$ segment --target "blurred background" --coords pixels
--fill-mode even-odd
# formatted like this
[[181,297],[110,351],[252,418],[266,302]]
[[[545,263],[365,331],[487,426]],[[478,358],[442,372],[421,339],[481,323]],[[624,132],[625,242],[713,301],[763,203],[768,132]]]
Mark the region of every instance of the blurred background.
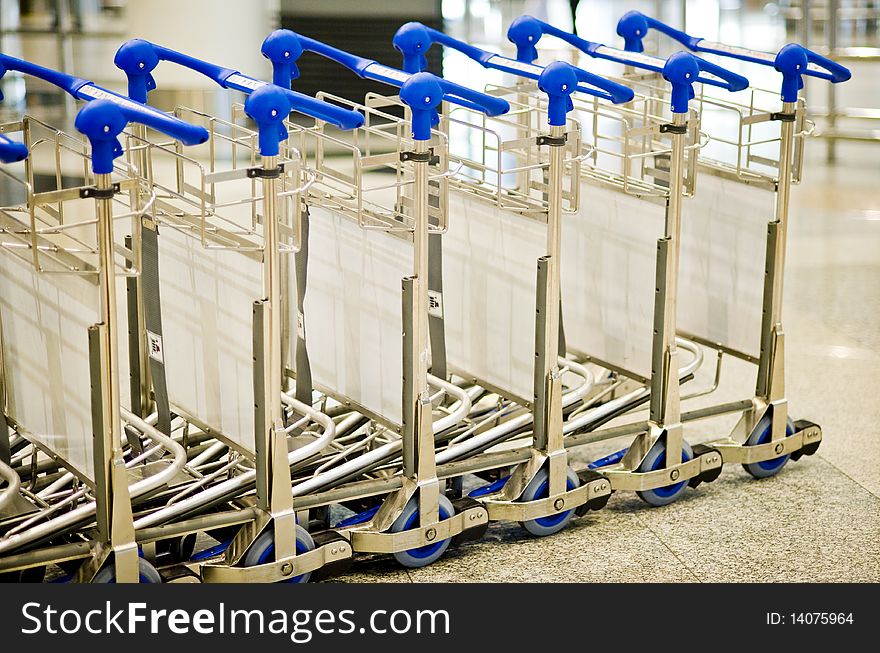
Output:
[[[834,158],[838,140],[880,142],[880,99],[874,75],[880,68],[880,0],[780,0],[776,3],[747,0],[415,0],[376,2],[349,0],[0,0],[0,51],[77,75],[118,91],[125,91],[123,75],[111,64],[117,46],[130,37],[143,37],[258,77],[270,78],[270,64],[260,57],[259,46],[266,33],[280,25],[392,66],[401,62],[390,41],[401,23],[417,20],[489,49],[513,52],[505,37],[507,25],[521,13],[529,13],[563,28],[573,28],[585,39],[622,47],[614,28],[623,12],[636,8],[700,37],[771,51],[792,40],[842,61],[853,69],[853,81],[844,85],[817,84],[806,89],[811,116],[818,121],[827,157]],[[159,88],[150,101],[167,110],[181,104],[223,115],[233,98],[201,76],[177,67],[164,65],[158,72]],[[27,91],[27,110],[57,121],[73,120],[73,100],[44,82],[8,73],[0,85],[6,98],[0,116],[22,112]],[[366,91],[388,92],[381,85],[361,80],[342,67],[309,53],[301,61],[302,76],[296,83],[297,89],[310,94],[323,90],[357,101]],[[475,87],[500,80],[501,73],[487,71],[458,53],[445,53],[435,46],[429,53],[430,70]],[[669,38],[659,42],[653,35],[647,45],[649,51],[670,55],[674,44]],[[594,72],[603,72],[603,62],[591,59],[580,64]],[[757,70],[766,73],[771,89],[773,71],[751,66],[753,82]],[[539,49],[554,48],[553,39],[544,39]]]

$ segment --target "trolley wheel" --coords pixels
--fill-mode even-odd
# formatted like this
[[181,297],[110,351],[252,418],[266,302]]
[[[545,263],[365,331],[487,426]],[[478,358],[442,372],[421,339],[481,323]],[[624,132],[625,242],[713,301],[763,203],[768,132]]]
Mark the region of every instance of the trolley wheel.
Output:
[[[152,564],[142,558],[138,558],[138,563],[139,583],[144,584],[158,584],[162,583],[162,579],[159,573]],[[111,563],[104,566],[95,576],[90,583],[94,584],[112,584],[116,583],[116,578],[115,563]]]
[[[536,537],[545,537],[561,531],[573,517],[575,510],[571,509],[562,512],[519,523],[525,530]],[[549,493],[549,471],[543,467],[532,479],[526,487],[518,501],[523,502],[532,501],[547,497]],[[567,490],[576,489],[579,485],[579,480],[576,474],[571,468],[567,468],[566,477],[566,484]]]
[[[273,529],[270,528],[261,534],[251,546],[244,559],[243,566],[253,566],[274,561],[275,555]],[[296,554],[303,554],[315,549],[314,541],[311,536],[301,525],[296,524]],[[298,576],[279,582],[294,583],[307,583],[311,576],[311,572],[307,572]]]
[[[778,474],[791,457],[787,454],[767,460],[747,464],[743,464],[743,468],[752,476],[757,479],[766,478]],[[745,446],[762,444],[770,441],[772,428],[772,417],[766,413],[759,421],[746,441]],[[788,418],[786,426],[786,438],[796,432],[792,419]]]
[[[396,560],[405,567],[412,568],[420,568],[431,564],[440,558],[450,545],[451,539],[446,539],[408,550],[399,552],[393,554]],[[414,497],[409,500],[404,509],[391,526],[391,532],[400,532],[419,527],[419,516],[418,499]],[[441,494],[439,498],[439,519],[444,520],[452,517],[455,513],[452,503],[447,497]]]
[[[688,485],[687,479],[670,485],[648,490],[637,491],[637,495],[649,505],[657,507],[669,504],[677,500],[685,490]],[[663,468],[666,464],[666,447],[665,442],[657,441],[640,465],[637,471],[642,472],[656,471]],[[693,450],[687,442],[683,441],[681,462],[686,462],[693,459]]]

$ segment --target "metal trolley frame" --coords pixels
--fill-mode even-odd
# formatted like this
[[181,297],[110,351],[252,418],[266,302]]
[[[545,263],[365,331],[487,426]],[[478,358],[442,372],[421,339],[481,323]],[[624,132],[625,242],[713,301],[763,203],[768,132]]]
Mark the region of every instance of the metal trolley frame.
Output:
[[[150,564],[138,557],[131,512],[134,501],[172,482],[186,461],[181,446],[123,407],[120,398],[119,315],[117,301],[117,277],[139,275],[131,249],[118,243],[114,235],[114,221],[141,216],[152,209],[152,196],[141,206],[130,200],[141,192],[143,182],[135,169],[112,162],[123,153],[118,138],[130,122],[146,125],[191,145],[207,139],[205,131],[77,78],[3,55],[2,70],[22,72],[51,82],[87,104],[78,113],[75,125],[89,143],[27,116],[2,131],[21,131],[29,154],[20,177],[5,170],[1,171],[18,185],[25,203],[2,210],[3,250],[8,262],[27,263],[39,316],[44,308],[73,330],[93,312],[100,320],[88,327],[88,347],[83,350],[74,334],[48,334],[71,339],[57,347],[57,356],[67,346],[68,356],[83,357],[76,372],[88,369],[89,383],[63,375],[52,381],[53,369],[21,362],[22,349],[7,350],[3,368],[4,424],[15,431],[14,441],[9,442],[11,464],[30,458],[29,483],[6,523],[0,543],[0,570],[14,572],[87,557],[74,574],[84,582],[136,581],[158,576]],[[79,387],[53,388],[45,400],[56,409],[75,415],[71,422],[65,417],[61,433],[39,432],[57,427],[48,424],[41,400],[28,390],[41,379]],[[36,192],[34,160],[45,152],[57,189]],[[123,452],[123,424],[150,441],[148,451]],[[64,175],[71,160],[81,169],[85,185],[72,187]],[[12,309],[6,311],[7,327],[17,320]],[[73,396],[90,386],[86,399]],[[42,455],[52,461],[41,469]],[[64,302],[65,289],[75,293]],[[98,306],[89,308],[87,294]],[[83,208],[94,201],[94,211]],[[35,337],[46,337],[37,328]],[[13,335],[8,329],[4,341]]]

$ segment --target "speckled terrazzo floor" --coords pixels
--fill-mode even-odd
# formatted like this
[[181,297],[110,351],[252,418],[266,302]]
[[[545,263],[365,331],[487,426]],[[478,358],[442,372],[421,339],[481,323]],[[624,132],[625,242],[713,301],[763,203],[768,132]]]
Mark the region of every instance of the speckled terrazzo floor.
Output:
[[[484,539],[452,550],[431,567],[406,571],[389,558],[360,562],[336,582],[552,581],[599,582],[681,581],[690,582],[799,581],[880,581],[880,327],[880,197],[876,190],[880,166],[876,146],[841,145],[839,164],[828,168],[821,159],[825,147],[815,146],[804,186],[795,189],[786,281],[787,389],[793,416],[811,419],[823,425],[824,441],[818,453],[790,465],[777,477],[755,482],[740,467],[727,467],[717,482],[689,491],[680,502],[658,509],[649,508],[632,494],[615,494],[606,508],[573,522],[565,531],[547,539],[534,539],[516,525],[492,525]],[[726,366],[718,393],[693,405],[746,397],[753,382],[753,367],[736,363]],[[687,438],[693,442],[726,432],[731,419],[719,419],[688,429]],[[615,448],[612,442],[586,448],[579,456],[588,459]],[[708,363],[694,383],[695,388],[711,384],[712,365]]]

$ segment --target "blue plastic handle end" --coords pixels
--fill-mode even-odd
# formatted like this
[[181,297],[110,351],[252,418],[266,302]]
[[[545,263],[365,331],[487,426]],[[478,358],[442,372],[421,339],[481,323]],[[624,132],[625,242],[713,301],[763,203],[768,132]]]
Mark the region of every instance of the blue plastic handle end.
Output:
[[577,89],[578,79],[575,68],[567,63],[556,61],[545,67],[538,80],[538,88],[548,96],[548,123],[552,126],[565,126],[567,113],[574,108],[570,96]]
[[618,35],[624,38],[625,45],[624,49],[630,52],[634,52],[639,53],[644,51],[643,39],[647,34],[649,27],[646,17],[639,11],[632,10],[626,13],[619,19],[616,30]]
[[410,22],[401,26],[394,35],[392,42],[395,49],[403,54],[403,70],[408,73],[413,74],[426,70],[428,63],[425,53],[430,49],[433,41],[427,29],[423,24],[416,22]]
[[11,140],[0,133],[0,162],[5,163],[12,163],[24,160],[28,155],[28,149],[24,144]]
[[279,152],[279,143],[287,138],[287,132],[282,123],[288,116],[292,108],[285,89],[274,85],[264,85],[252,92],[247,98],[244,105],[245,111],[257,124],[259,148],[261,156],[277,156]]
[[688,103],[694,96],[693,84],[699,76],[700,68],[697,58],[688,53],[681,51],[670,56],[663,68],[663,76],[671,85],[671,109],[673,113],[679,114],[688,112]]
[[413,75],[402,85],[399,95],[402,101],[410,107],[412,116],[412,136],[414,140],[423,141],[430,140],[432,124],[436,115],[436,108],[443,100],[444,92],[436,77],[429,73],[421,72]]
[[808,73],[808,66],[810,63],[823,67],[827,72],[818,73],[814,72],[808,74],[825,78],[833,83],[840,83],[848,80],[852,77],[849,69],[806,48],[797,44],[791,43],[782,47],[777,54],[774,63],[774,68],[783,75],[781,94],[783,102],[797,102],[798,91],[804,87],[803,75]]
[[273,83],[284,88],[290,88],[291,80],[298,78],[300,73],[296,62],[303,53],[303,48],[296,34],[290,30],[278,29],[269,34],[261,45],[261,54],[273,63]]
[[122,154],[122,147],[117,137],[125,128],[128,122],[120,108],[110,100],[95,100],[86,104],[78,113],[75,120],[75,127],[89,139],[92,151],[91,155],[93,172],[97,174],[108,174],[113,172],[113,160]]
[[510,25],[507,32],[507,37],[510,42],[516,45],[517,51],[517,60],[526,63],[533,63],[538,57],[536,46],[543,34],[543,29],[541,22],[531,16],[523,15],[514,20]]
[[142,39],[132,39],[121,45],[114,57],[114,64],[125,73],[128,79],[128,96],[135,101],[146,104],[149,91],[156,89],[156,84],[151,72],[158,66],[160,59],[152,44]]

